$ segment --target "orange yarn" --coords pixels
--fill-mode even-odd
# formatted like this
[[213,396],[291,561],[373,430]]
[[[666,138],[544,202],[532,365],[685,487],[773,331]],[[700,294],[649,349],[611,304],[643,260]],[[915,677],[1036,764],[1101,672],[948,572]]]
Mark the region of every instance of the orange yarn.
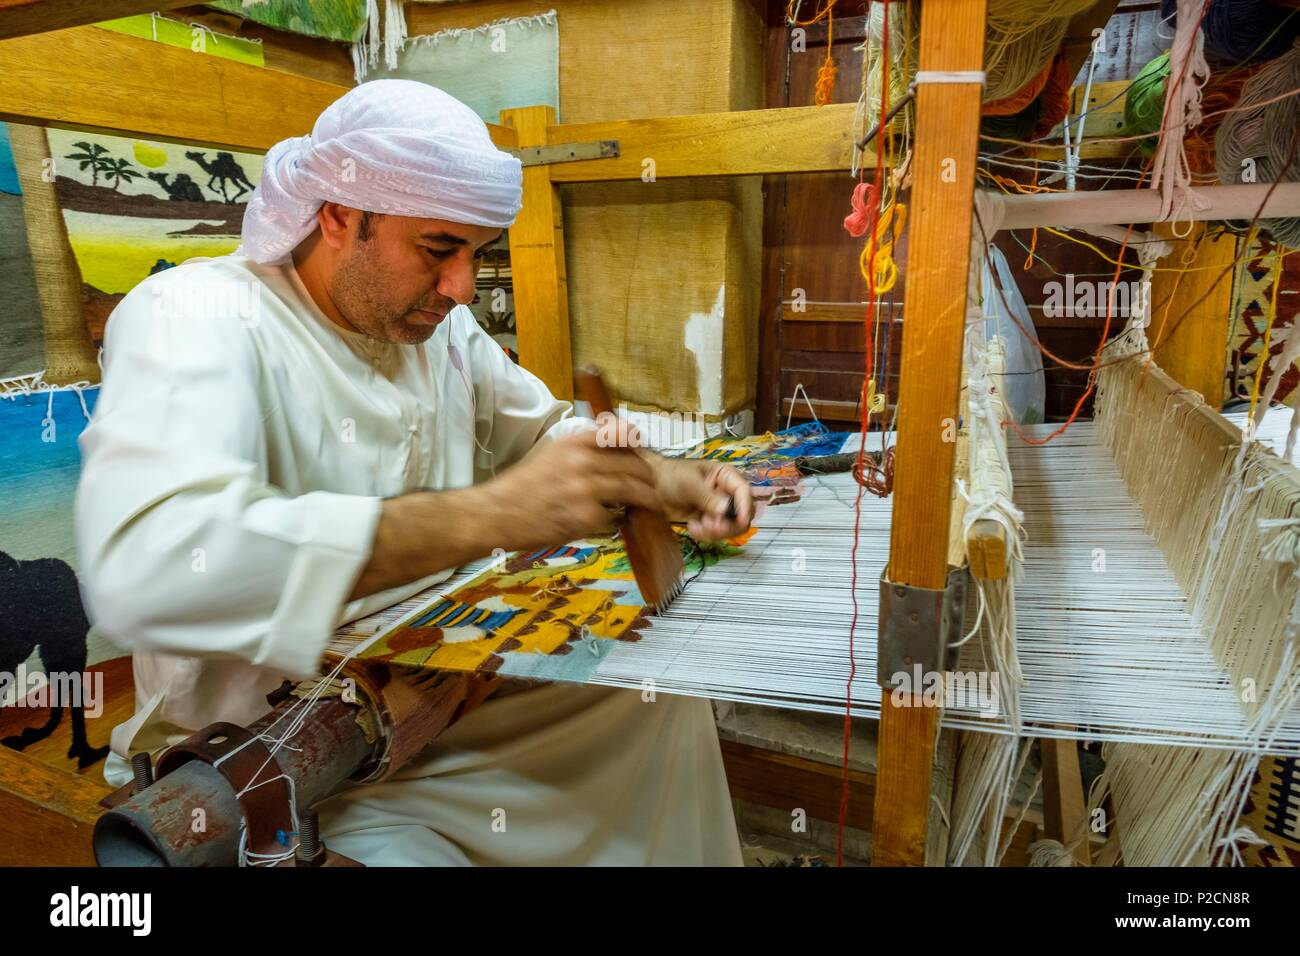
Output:
[[1002,99],[986,103],[981,106],[981,116],[1008,116],[1018,114],[1030,105],[1042,90],[1055,65],[1055,60],[1045,66],[1023,87],[1011,95]]
[[830,104],[833,93],[837,70],[828,49],[827,59],[819,70],[815,90],[814,104],[818,106]]
[[1184,142],[1186,155],[1190,169],[1195,173],[1215,174],[1215,135],[1225,115],[1224,111],[1236,106],[1244,83],[1265,63],[1260,63],[1238,66],[1224,73],[1213,73],[1202,90],[1201,99],[1202,115],[1208,117],[1199,124],[1187,130]]
[[1041,112],[1038,122],[1035,126],[1031,138],[1038,139],[1046,135],[1066,118],[1071,105],[1071,80],[1068,63],[1062,52],[1058,51],[1050,67],[1041,95]]
[[827,0],[823,7],[817,10],[813,17],[804,21],[796,20],[793,14],[794,0],[789,1],[786,10],[786,20],[790,25],[803,27],[815,24],[824,19],[827,19],[827,37],[826,58],[819,70],[815,88],[814,103],[819,106],[830,104],[833,94],[837,70],[833,58],[833,11],[838,0]]

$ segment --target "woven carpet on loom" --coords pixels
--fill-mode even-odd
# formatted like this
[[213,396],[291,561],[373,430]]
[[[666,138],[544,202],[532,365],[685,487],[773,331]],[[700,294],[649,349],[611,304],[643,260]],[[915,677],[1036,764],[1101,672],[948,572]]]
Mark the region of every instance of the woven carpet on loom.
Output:
[[[1296,333],[1295,324],[1300,311],[1300,250],[1290,250],[1279,260],[1277,245],[1271,237],[1261,234],[1253,245],[1243,267],[1238,270],[1234,292],[1234,322],[1229,345],[1229,398],[1250,398],[1255,388],[1255,378],[1263,355],[1266,334],[1271,360],[1258,383],[1261,392],[1275,370],[1273,364],[1289,337]],[[1299,395],[1296,387],[1300,382],[1300,370],[1293,366],[1285,370],[1275,399],[1294,405]],[[1268,325],[1275,284],[1277,285],[1276,312],[1270,331]]]

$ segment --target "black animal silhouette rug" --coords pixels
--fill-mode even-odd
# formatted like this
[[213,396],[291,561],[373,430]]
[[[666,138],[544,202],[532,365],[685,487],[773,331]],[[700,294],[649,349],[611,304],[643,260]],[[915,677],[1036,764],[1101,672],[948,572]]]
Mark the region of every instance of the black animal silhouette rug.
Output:
[[[61,725],[65,709],[70,713],[71,734],[65,756],[81,771],[103,760],[110,748],[90,744],[87,723],[87,710],[96,715],[96,738],[105,739],[120,715],[118,706],[109,717],[108,698],[121,699],[122,667],[88,669],[86,641],[89,624],[82,605],[75,573],[66,562],[52,557],[22,562],[0,551],[0,686],[17,688],[17,701],[0,710],[0,744],[22,752],[52,737]],[[48,678],[44,686],[29,692],[25,666],[34,650]],[[130,660],[126,658],[127,695],[132,696],[129,686]],[[114,686],[110,691],[108,677],[114,671]]]

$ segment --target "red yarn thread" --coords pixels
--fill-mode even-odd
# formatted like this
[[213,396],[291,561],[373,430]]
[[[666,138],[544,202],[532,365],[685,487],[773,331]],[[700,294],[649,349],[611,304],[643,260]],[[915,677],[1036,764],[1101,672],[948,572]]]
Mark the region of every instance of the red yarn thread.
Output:
[[850,236],[854,238],[859,238],[866,234],[870,224],[871,210],[878,205],[874,183],[860,182],[854,188],[851,198],[851,205],[852,211],[843,221],[843,226]]

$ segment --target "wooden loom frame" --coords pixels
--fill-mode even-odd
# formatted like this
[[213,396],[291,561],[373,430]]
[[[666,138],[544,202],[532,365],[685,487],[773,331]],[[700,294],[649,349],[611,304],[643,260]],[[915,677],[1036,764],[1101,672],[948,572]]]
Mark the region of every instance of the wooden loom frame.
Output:
[[[263,152],[280,139],[309,132],[319,112],[348,87],[181,50],[85,26],[44,33],[74,23],[160,8],[159,1],[116,0],[111,4],[56,4],[51,0],[0,0],[0,53],[0,69],[9,79],[0,89],[0,119]],[[504,148],[542,147],[617,139],[620,157],[524,167],[524,208],[510,232],[520,359],[561,398],[573,398],[560,184],[641,179],[643,157],[654,157],[656,178],[757,175],[848,170],[851,166],[853,103],[577,124],[556,124],[554,109],[538,106],[503,111],[500,125],[488,124],[494,143]],[[913,161],[913,267],[906,271],[906,301],[928,319],[903,340],[898,474],[889,566],[891,580],[912,586],[942,588],[949,558],[956,446],[942,439],[946,424],[957,420],[965,303],[950,291],[966,288],[980,98],[977,84],[922,85],[917,96],[918,123]],[[0,748],[0,823],[13,850],[53,863],[89,863],[89,831],[108,786]],[[937,712],[924,706],[893,708],[883,691],[872,830],[876,865],[918,865],[925,862]],[[931,0],[922,5],[920,68],[940,71],[981,70],[986,0]],[[1069,832],[1083,811],[1077,760],[1069,742],[1055,742],[1046,793],[1061,795],[1047,815],[1050,835]],[[967,547],[980,573],[993,578],[1006,574],[1004,544],[993,529],[976,528]],[[1085,31],[1109,18],[1114,0],[1101,0],[1077,19]],[[113,86],[87,80],[86,64],[97,64]],[[945,178],[943,159],[957,157],[955,182]],[[1088,47],[1077,41],[1070,57],[1077,67]],[[174,109],[179,98],[194,107],[186,117]],[[15,9],[23,9],[27,19],[15,26]]]

